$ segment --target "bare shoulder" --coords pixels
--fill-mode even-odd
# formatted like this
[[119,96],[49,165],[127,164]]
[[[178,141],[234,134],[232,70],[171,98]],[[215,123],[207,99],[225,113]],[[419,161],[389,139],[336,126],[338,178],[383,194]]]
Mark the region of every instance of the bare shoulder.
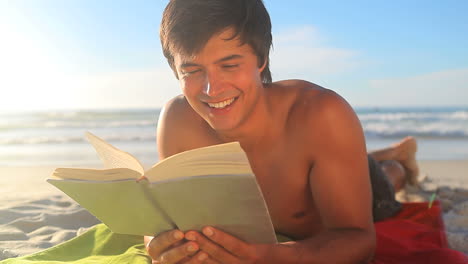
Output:
[[168,101],[162,109],[160,113],[157,128],[157,140],[159,157],[162,159],[191,148],[188,143],[193,142],[192,138],[201,128],[204,122],[196,112],[195,112],[182,94]]
[[[313,149],[319,151],[323,151],[323,149],[330,149],[331,145],[338,146],[337,142],[350,141],[361,142],[362,134],[362,130],[359,120],[354,111],[347,101],[335,92],[312,83],[300,80],[290,80],[277,83],[291,94],[293,98],[288,105],[287,127],[295,130],[293,133],[295,138],[302,141]],[[297,129],[297,124],[301,124],[301,129]]]
[[[324,122],[333,122],[333,126],[335,127],[341,122],[345,122],[350,119],[354,119],[355,115],[354,111],[347,101],[333,90],[327,89],[316,85],[312,85],[301,90],[301,91],[295,106],[308,116],[313,118],[307,119],[312,122],[318,122],[321,126],[325,126]],[[317,123],[313,124],[317,126]]]
[[291,99],[287,106],[289,109],[290,114],[289,118],[299,118],[309,122],[319,122],[330,118],[335,120],[338,116],[343,118],[343,114],[354,116],[354,112],[348,103],[339,95],[335,92],[313,83],[302,80],[288,80],[274,83],[284,99],[284,94],[288,94]]

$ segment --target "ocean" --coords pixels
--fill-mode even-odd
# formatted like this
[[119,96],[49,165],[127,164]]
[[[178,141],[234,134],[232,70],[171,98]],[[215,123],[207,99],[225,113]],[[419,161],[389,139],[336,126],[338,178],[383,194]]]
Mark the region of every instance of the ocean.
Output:
[[[102,167],[100,162],[91,145],[85,140],[84,132],[89,131],[121,149],[134,155],[148,168],[158,160],[156,137],[156,126],[160,109],[136,109],[132,110],[110,109],[106,110],[47,111],[12,113],[0,113],[0,166],[6,167],[29,166],[73,167]],[[447,108],[435,107],[399,108],[355,108],[364,130],[369,150],[387,146],[408,135],[416,137],[419,144],[418,159],[425,160],[468,160],[468,107],[455,107]]]

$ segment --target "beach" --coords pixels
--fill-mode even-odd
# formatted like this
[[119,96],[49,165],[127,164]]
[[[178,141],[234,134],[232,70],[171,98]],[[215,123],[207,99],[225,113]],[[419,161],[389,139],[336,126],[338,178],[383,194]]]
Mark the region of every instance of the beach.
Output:
[[[68,240],[80,234],[88,228],[98,223],[98,220],[57,189],[45,181],[53,171],[54,167],[0,167],[0,260],[12,257],[20,256],[40,251]],[[421,184],[424,190],[417,191],[410,187],[397,194],[403,201],[420,201],[428,199],[433,192],[439,193],[437,199],[441,200],[444,210],[443,218],[445,223],[447,236],[450,247],[468,254],[468,160],[453,160],[451,161],[420,161],[421,169],[423,176]]]
[[43,250],[72,238],[99,222],[97,219],[57,189],[45,181],[55,168],[49,167],[10,167],[8,168],[0,168],[0,260],[12,257],[20,256]]
[[[84,133],[89,131],[139,159],[146,169],[158,161],[158,157],[155,134],[157,121],[160,109],[150,109],[128,110],[110,109],[103,110],[50,111],[6,114],[0,115],[0,260],[37,252],[68,240],[98,223],[97,219],[46,181],[56,167],[77,167],[102,168],[102,165],[91,145],[85,140]],[[428,201],[435,192],[443,207],[446,232],[450,247],[468,254],[468,121],[468,108],[457,108],[383,109],[356,109],[365,133],[368,150],[372,150],[388,146],[407,135],[414,135],[419,143],[417,156],[421,170],[421,188],[408,187],[397,194],[397,198],[404,202],[419,201]]]

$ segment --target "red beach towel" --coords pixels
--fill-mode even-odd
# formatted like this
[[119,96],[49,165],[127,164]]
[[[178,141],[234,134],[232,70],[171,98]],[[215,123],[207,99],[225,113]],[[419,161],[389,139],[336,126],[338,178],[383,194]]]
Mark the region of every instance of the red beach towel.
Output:
[[430,209],[427,202],[409,203],[404,203],[401,211],[396,215],[391,218],[375,224],[377,240],[377,247],[372,264],[428,264],[437,263],[464,264],[468,263],[468,257],[462,253],[448,248],[441,212],[441,208],[439,202],[435,201]]

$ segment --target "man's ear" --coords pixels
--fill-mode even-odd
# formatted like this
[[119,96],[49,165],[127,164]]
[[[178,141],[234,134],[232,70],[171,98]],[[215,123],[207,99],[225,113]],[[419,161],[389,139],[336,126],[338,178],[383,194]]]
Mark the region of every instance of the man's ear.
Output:
[[177,71],[173,71],[175,76],[178,81],[179,79],[179,77]]
[[266,58],[263,63],[263,65],[259,67],[259,71],[262,72],[263,72],[263,71],[265,68],[268,62],[268,59]]
[[177,80],[179,80],[179,78],[177,70],[178,69],[174,68],[176,67],[171,65],[171,68]]

